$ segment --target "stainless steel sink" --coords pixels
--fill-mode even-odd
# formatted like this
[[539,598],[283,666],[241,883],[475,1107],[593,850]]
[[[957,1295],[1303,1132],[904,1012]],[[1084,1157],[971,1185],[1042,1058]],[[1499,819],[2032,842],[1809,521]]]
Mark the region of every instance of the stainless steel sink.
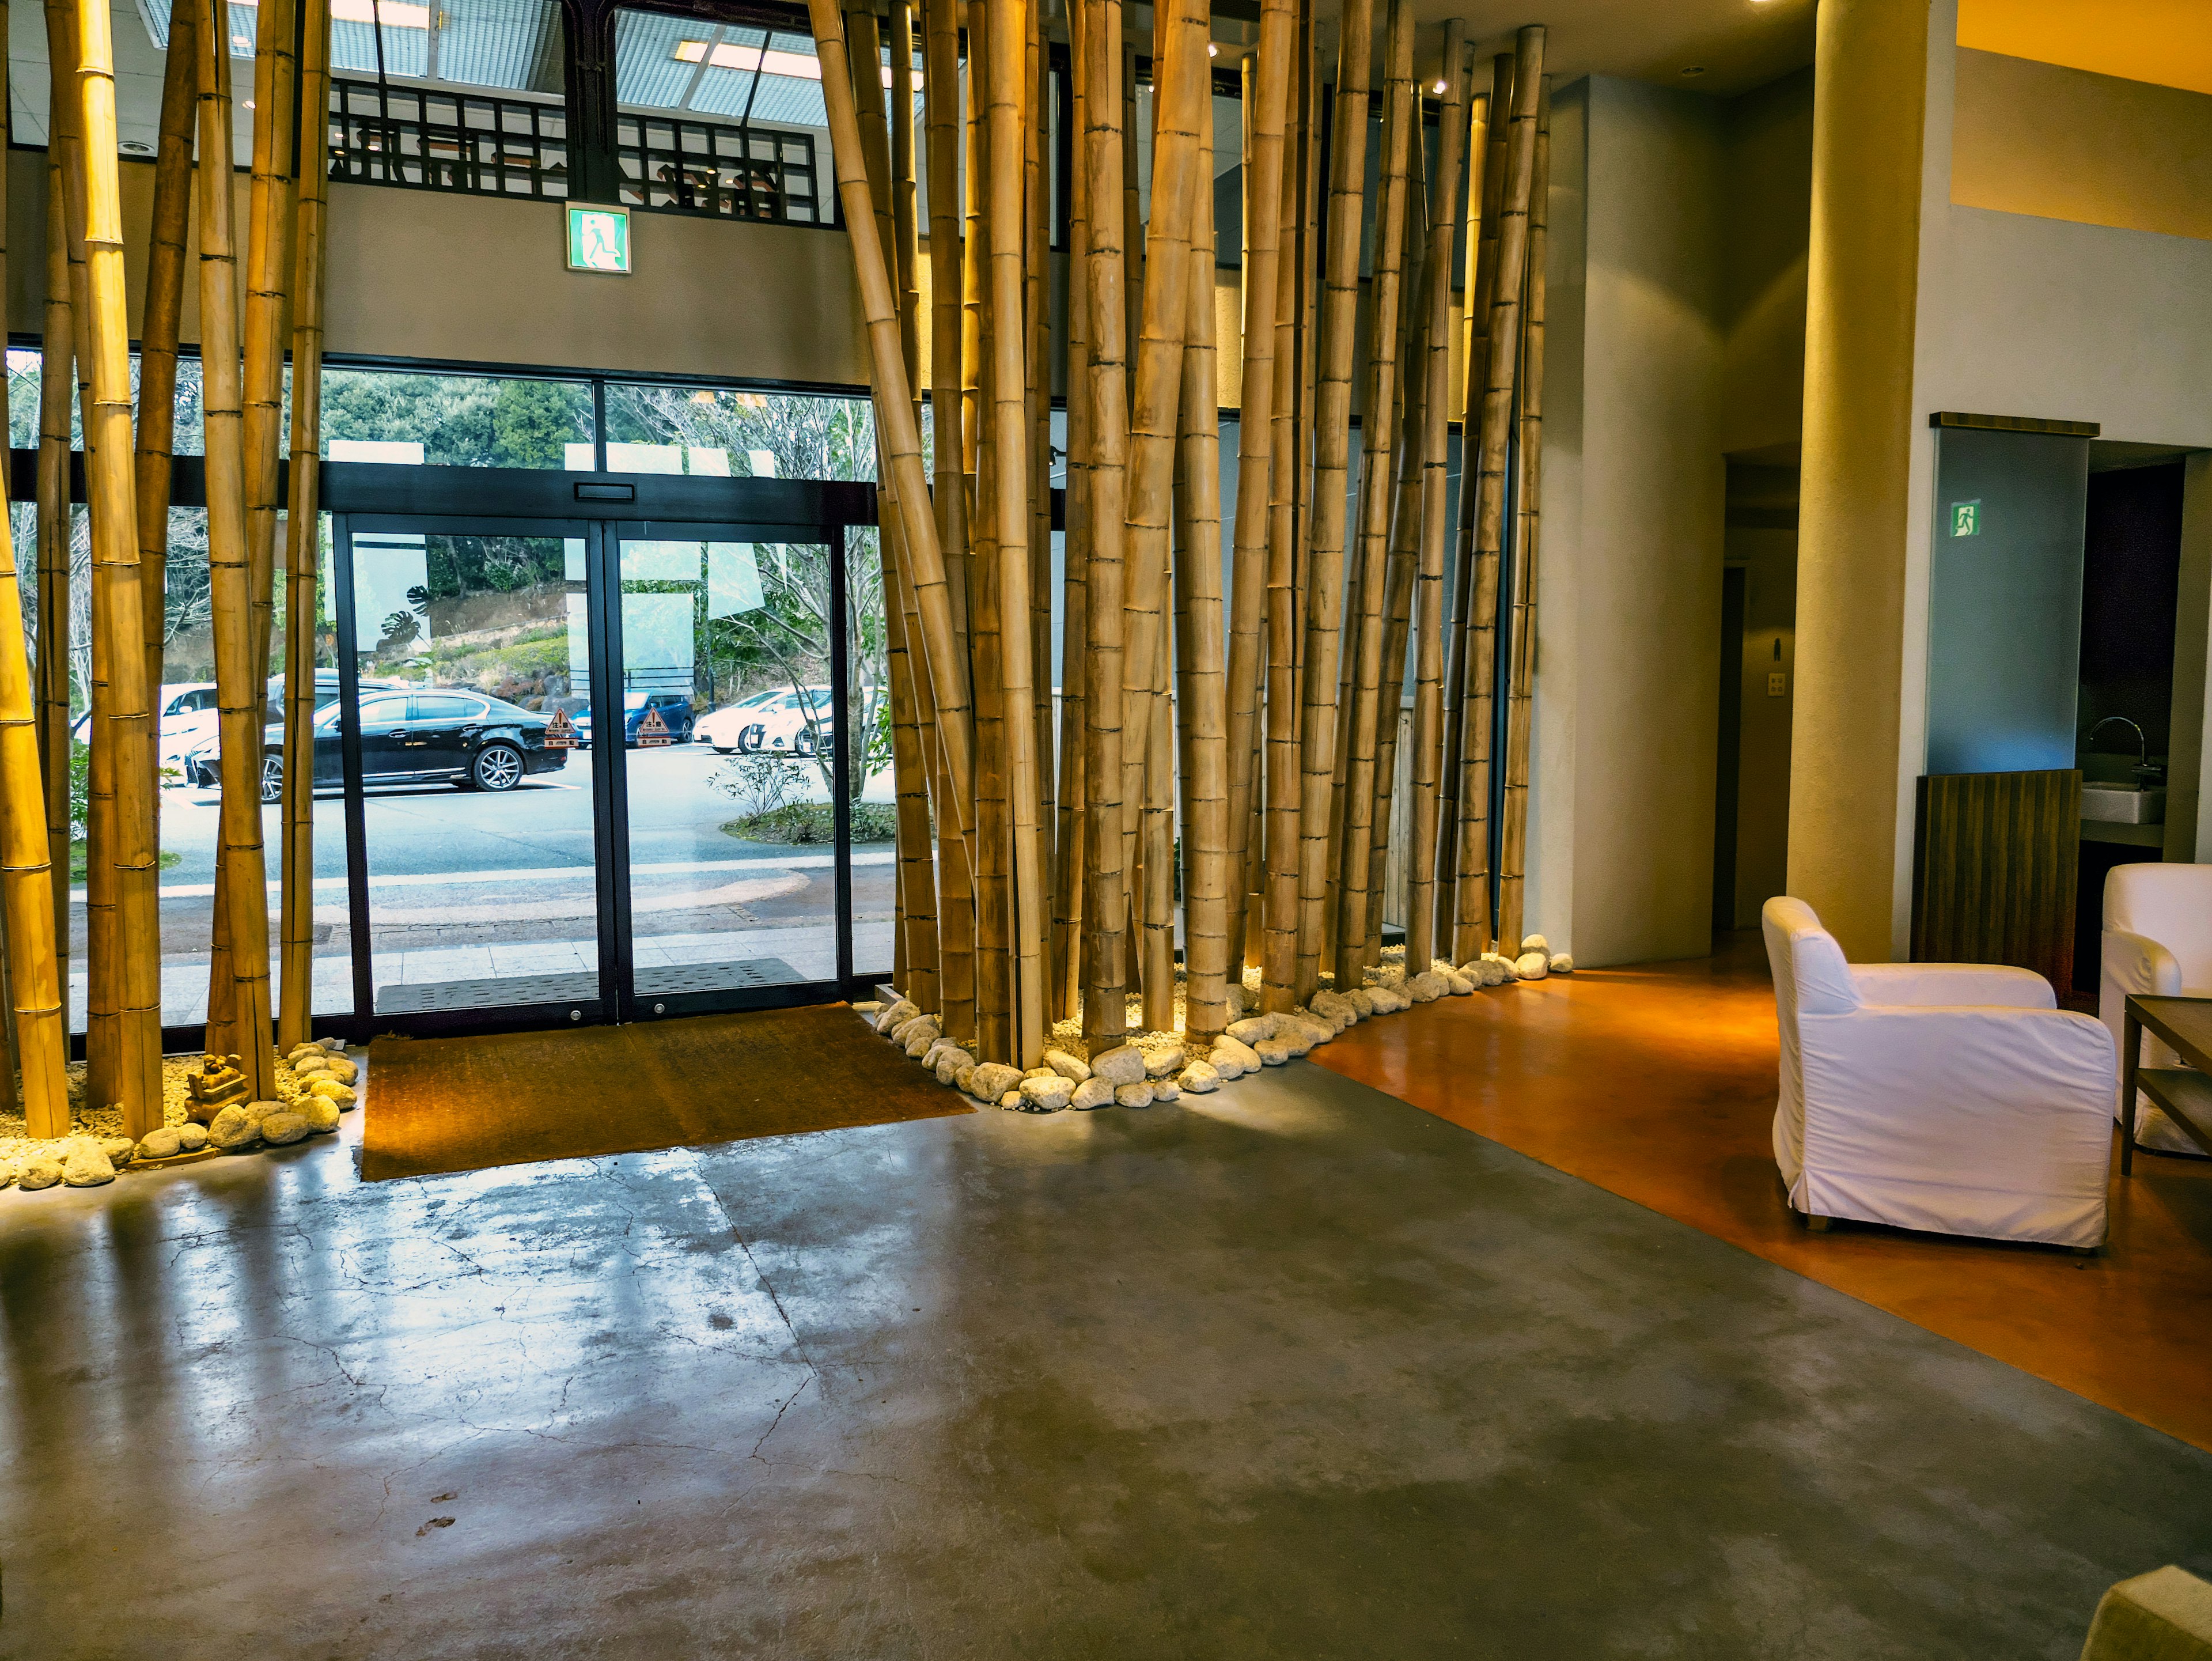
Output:
[[2163,822],[2166,790],[2163,785],[2143,788],[2112,783],[2084,784],[2081,792],[2081,818],[2089,821],[2135,824],[2156,824]]

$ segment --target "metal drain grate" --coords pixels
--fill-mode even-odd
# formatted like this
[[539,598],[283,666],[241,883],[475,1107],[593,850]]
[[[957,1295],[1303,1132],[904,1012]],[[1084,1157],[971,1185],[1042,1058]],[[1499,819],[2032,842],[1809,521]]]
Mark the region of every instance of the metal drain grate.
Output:
[[634,983],[638,997],[787,985],[799,983],[804,978],[781,958],[766,958],[717,963],[639,966],[634,972]]
[[[482,978],[379,988],[374,1007],[379,1014],[410,1014],[597,1001],[600,995],[597,973],[579,971],[562,974]],[[771,958],[730,962],[642,966],[635,970],[634,983],[639,998],[792,985],[804,979],[784,960]]]

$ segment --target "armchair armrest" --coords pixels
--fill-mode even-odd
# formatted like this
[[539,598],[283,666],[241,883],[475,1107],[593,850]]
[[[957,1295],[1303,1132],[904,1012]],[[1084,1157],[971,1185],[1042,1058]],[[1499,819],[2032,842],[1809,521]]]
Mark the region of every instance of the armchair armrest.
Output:
[[2109,927],[2103,931],[2101,945],[2101,966],[2104,982],[2123,996],[2132,994],[2176,995],[2183,992],[2183,977],[2179,963],[2165,946],[2144,935]]
[[2041,1010],[2056,1008],[2055,995],[2047,980],[2030,970],[2012,966],[1928,963],[1851,965],[1850,972],[1863,1001],[1869,1005],[1920,1007],[1998,1007]]
[[2106,1135],[2115,1062],[2115,1042],[2104,1025],[2094,1018],[2047,1007],[1893,1006],[1864,1008],[1844,1016],[1800,1018],[1808,1100],[1858,1104],[1862,1110],[1884,1120],[1933,1118],[1959,1123],[1978,1121],[1984,1131],[2057,1112],[2081,1115],[2084,1132],[2093,1141]]

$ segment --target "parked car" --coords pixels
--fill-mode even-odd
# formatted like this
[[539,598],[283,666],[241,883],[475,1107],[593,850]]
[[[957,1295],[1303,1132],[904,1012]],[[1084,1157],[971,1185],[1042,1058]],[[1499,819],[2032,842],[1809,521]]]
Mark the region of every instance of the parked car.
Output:
[[[461,788],[501,793],[514,788],[525,776],[565,768],[568,753],[544,743],[550,719],[482,693],[447,689],[366,690],[359,705],[363,782],[449,782]],[[337,787],[343,776],[340,703],[335,697],[314,715],[314,782],[317,788]],[[264,801],[275,801],[281,792],[284,727],[281,719],[264,728],[265,750],[261,793]],[[189,777],[204,789],[219,788],[219,745],[210,739],[189,757]]]
[[[215,684],[211,683],[165,684],[160,688],[155,707],[159,715],[156,766],[181,768],[183,756],[215,731],[219,716]],[[77,744],[89,744],[92,715],[88,709],[72,722],[72,737]]]
[[[796,689],[783,688],[759,693],[707,717],[701,728],[720,752],[812,755],[818,737],[826,739],[831,709],[831,689],[825,684]],[[810,705],[814,719],[807,718]]]
[[729,754],[738,751],[748,728],[762,726],[767,711],[789,697],[787,688],[771,688],[718,709],[698,719],[695,727],[696,737],[712,745],[718,754]]
[[[627,691],[623,697],[624,738],[626,745],[635,746],[648,710],[657,710],[672,743],[689,743],[694,733],[695,720],[690,698],[680,692]],[[588,707],[572,717],[580,746],[591,748],[593,722]]]

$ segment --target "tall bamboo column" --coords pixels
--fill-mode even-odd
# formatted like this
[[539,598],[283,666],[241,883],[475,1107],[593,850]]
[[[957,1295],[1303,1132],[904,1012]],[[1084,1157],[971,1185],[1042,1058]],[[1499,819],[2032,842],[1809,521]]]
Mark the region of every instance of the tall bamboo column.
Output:
[[[948,584],[949,609],[955,630],[954,667],[963,679],[967,676],[965,580],[969,506],[963,466],[961,184],[959,161],[960,87],[957,0],[925,0],[925,120],[930,227],[933,319],[930,375],[933,421],[933,504]],[[949,1036],[972,1043],[975,1033],[974,899],[968,847],[946,803],[951,782],[933,721],[928,739],[938,858],[940,1000],[943,1030]],[[918,605],[909,640],[921,636]]]
[[[1367,885],[1366,929],[1362,952],[1363,966],[1380,965],[1389,860],[1392,835],[1404,674],[1419,564],[1421,445],[1426,385],[1423,367],[1427,355],[1426,259],[1428,236],[1425,143],[1417,135],[1411,146],[1401,293],[1395,474],[1388,532],[1388,577],[1376,712]],[[1421,98],[1417,88],[1413,100],[1413,119],[1418,126]],[[1419,972],[1409,957],[1407,973]]]
[[278,3],[261,9],[253,65],[255,97],[247,246],[247,285],[244,346],[244,411],[249,545],[253,593],[257,672],[266,681],[273,636],[276,520],[280,509],[279,462],[283,441],[283,381],[294,212],[293,146],[297,78],[294,7]]
[[[1127,300],[1124,292],[1124,48],[1121,0],[1076,0],[1082,9],[1085,99],[1082,157],[1090,212],[1084,249],[1089,356],[1085,386],[1069,393],[1088,399],[1091,445],[1086,614],[1085,915],[1088,946],[1083,1013],[1085,1037],[1093,1055],[1120,1043],[1126,1031],[1127,891],[1123,833],[1126,516],[1129,429]],[[1071,561],[1084,553],[1069,543]]]
[[1549,138],[1550,94],[1547,80],[1540,90],[1529,216],[1517,441],[1517,532],[1514,560],[1512,630],[1499,892],[1500,936],[1516,944],[1522,937],[1529,764],[1536,652],[1537,564],[1540,530]]
[[1053,729],[1051,487],[1050,253],[1048,210],[1050,194],[1045,166],[1048,139],[1046,0],[1032,0],[1026,10],[1023,119],[1024,351],[1027,369],[1025,399],[1029,466],[1029,580],[1035,800],[1039,882],[1039,980],[1042,1026],[1050,1025],[1052,995],[1047,989],[1046,955],[1053,904],[1055,844],[1054,733]]
[[1443,567],[1449,494],[1449,394],[1453,342],[1450,319],[1452,256],[1464,221],[1462,174],[1468,131],[1464,108],[1468,66],[1459,21],[1446,23],[1441,76],[1446,85],[1440,122],[1437,173],[1432,183],[1426,289],[1427,348],[1424,364],[1419,567],[1413,625],[1416,648],[1411,849],[1407,873],[1406,963],[1409,974],[1425,971],[1436,954],[1434,900],[1442,751],[1444,606]]
[[1300,811],[1300,633],[1301,499],[1305,475],[1306,391],[1302,373],[1310,358],[1304,326],[1308,271],[1309,125],[1314,92],[1311,0],[1298,0],[1292,48],[1295,62],[1279,202],[1279,242],[1285,247],[1279,264],[1273,317],[1275,345],[1267,530],[1267,649],[1263,785],[1266,885],[1262,896],[1262,1007],[1275,1013],[1294,1007]]
[[233,1041],[252,1097],[274,1095],[268,978],[268,921],[258,773],[264,688],[255,677],[256,631],[252,605],[232,197],[230,64],[227,29],[203,30],[200,43],[198,206],[210,570],[221,730],[222,798],[218,835],[228,875],[219,899],[227,914],[231,979],[237,1001]]
[[110,11],[102,0],[80,0],[76,15],[86,183],[86,242],[91,349],[91,417],[87,425],[88,487],[97,594],[106,605],[94,617],[95,636],[105,644],[112,791],[111,862],[118,958],[113,983],[119,995],[113,1086],[126,1135],[140,1138],[162,1124],[160,950],[150,699],[145,678],[144,633],[131,445],[132,401],[115,114],[115,91]]
[[[1166,585],[1175,453],[1189,282],[1188,259],[1200,121],[1211,119],[1206,100],[1206,12],[1198,0],[1174,0],[1157,25],[1151,222],[1146,233],[1141,327],[1131,411],[1126,559],[1125,730],[1136,742],[1124,746],[1124,833],[1133,843],[1146,797],[1146,758],[1153,752],[1153,700],[1164,666]],[[1172,1023],[1172,961],[1160,962],[1159,945],[1171,939],[1172,916],[1158,916],[1161,884],[1147,882],[1143,915],[1148,950],[1143,962],[1147,1025]],[[1164,1006],[1155,986],[1164,969],[1169,987]],[[1148,805],[1161,811],[1156,794]]]
[[1491,312],[1479,447],[1475,530],[1476,576],[1463,709],[1464,755],[1459,787],[1460,807],[1454,958],[1461,962],[1489,948],[1492,942],[1490,898],[1490,798],[1498,571],[1503,544],[1505,469],[1518,362],[1521,307],[1545,36],[1542,26],[1524,27],[1517,36],[1504,202],[1499,220],[1497,274]]
[[1255,74],[1247,86],[1249,146],[1245,158],[1245,243],[1243,265],[1243,360],[1229,657],[1228,809],[1231,868],[1234,878],[1228,929],[1231,970],[1239,975],[1248,953],[1249,892],[1244,873],[1257,799],[1264,617],[1270,617],[1269,540],[1275,501],[1270,484],[1278,421],[1277,330],[1284,178],[1284,140],[1296,23],[1292,0],[1265,0]]
[[302,113],[293,277],[293,357],[289,498],[286,520],[287,618],[280,928],[281,953],[279,1045],[287,1050],[309,1038],[313,1016],[313,717],[315,711],[316,633],[319,621],[319,429],[328,191],[329,0],[305,0],[300,52],[300,103]]
[[144,618],[147,684],[157,694],[162,679],[166,639],[165,596],[179,319],[186,269],[196,97],[197,31],[200,8],[194,0],[173,0],[169,11],[169,43],[165,64],[141,346],[139,414],[136,441],[137,499]]
[[939,733],[953,787],[946,794],[957,825],[964,833],[973,823],[973,739],[965,679],[955,671],[950,602],[901,348],[890,276],[870,198],[841,18],[833,0],[809,0],[810,15],[822,61],[823,91],[840,192],[867,328],[872,372],[909,559],[922,623],[921,647],[939,706]]
[[1475,521],[1477,502],[1472,472],[1479,446],[1492,298],[1495,292],[1498,226],[1504,203],[1509,119],[1512,94],[1513,55],[1508,52],[1492,58],[1491,91],[1474,100],[1470,125],[1469,212],[1475,221],[1466,298],[1465,389],[1461,442],[1462,480],[1453,547],[1444,685],[1443,689],[1443,728],[1434,922],[1437,941],[1459,962],[1455,950],[1459,801],[1464,751],[1468,658],[1476,603]]
[[1173,578],[1176,618],[1177,768],[1181,786],[1187,1034],[1207,1044],[1226,1027],[1231,874],[1225,646],[1224,633],[1219,490],[1218,400],[1214,307],[1215,235],[1210,84],[1206,119],[1200,124],[1192,231],[1187,263],[1188,309],[1180,404]]
[[992,405],[990,439],[994,468],[995,523],[1006,737],[1006,792],[1011,806],[1011,1059],[1024,1068],[1038,1064],[1043,1048],[1042,922],[1045,913],[1042,879],[1030,617],[1030,426],[1025,363],[1022,94],[1029,12],[1024,0],[993,0],[988,11],[988,195]]
[[[1413,0],[1390,0],[1387,47],[1382,195],[1376,222],[1368,378],[1359,499],[1360,601],[1350,723],[1351,739],[1340,871],[1340,909],[1335,970],[1340,990],[1360,985],[1369,930],[1370,855],[1387,600],[1394,409],[1399,395],[1400,317],[1410,144],[1419,119],[1413,84]],[[1397,705],[1395,672],[1389,715],[1395,725]]]
[[[73,524],[70,501],[71,417],[75,390],[74,327],[70,292],[62,149],[49,127],[46,238],[46,282],[37,481],[38,639],[35,666],[58,981],[65,993],[69,983],[72,676],[70,587]],[[59,102],[67,102],[66,82],[57,74],[54,90]]]
[[1050,1018],[1057,1023],[1078,1013],[1082,986],[1087,703],[1088,562],[1084,551],[1091,543],[1092,420],[1088,389],[1089,329],[1087,289],[1090,191],[1083,147],[1088,123],[1087,73],[1084,52],[1085,8],[1079,3],[1068,8],[1073,128],[1077,137],[1070,179],[1066,274],[1065,386],[1066,390],[1066,520],[1063,544],[1063,615],[1055,826],[1053,927],[1048,970]]
[[44,1139],[66,1135],[71,1125],[66,1085],[67,1035],[39,756],[39,721],[21,623],[22,609],[9,515],[0,515],[0,906],[4,906],[6,958],[15,1031],[14,1062],[21,1067],[26,1135]]
[[1298,883],[1299,911],[1292,997],[1302,1005],[1317,990],[1332,849],[1328,832],[1337,739],[1341,609],[1345,586],[1350,408],[1358,293],[1358,247],[1366,155],[1367,99],[1372,49],[1372,0],[1346,0],[1340,27],[1327,232],[1327,267],[1320,312],[1310,578],[1305,615]]
[[888,39],[890,82],[890,183],[902,351],[918,424],[921,418],[920,305],[916,161],[915,141],[915,85],[913,68],[915,48],[913,0],[890,0]]

